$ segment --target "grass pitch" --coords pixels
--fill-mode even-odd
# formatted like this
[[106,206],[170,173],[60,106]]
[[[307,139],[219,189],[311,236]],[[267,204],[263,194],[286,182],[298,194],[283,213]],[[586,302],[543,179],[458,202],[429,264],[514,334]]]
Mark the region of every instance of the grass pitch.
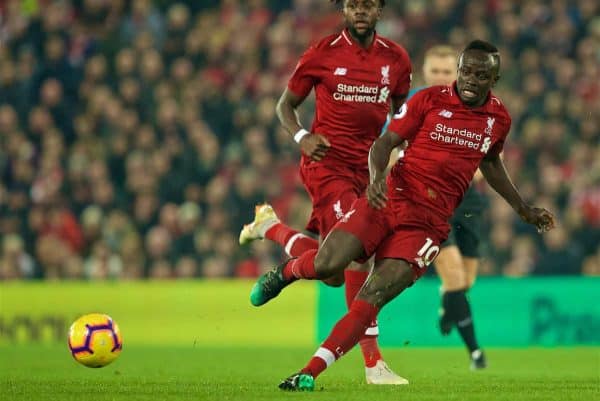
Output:
[[257,348],[192,348],[126,347],[117,361],[103,369],[91,369],[78,365],[71,357],[66,346],[21,346],[0,346],[0,399],[13,401],[76,400],[272,400],[411,400],[504,400],[508,401],[559,400],[600,400],[600,347],[507,349],[487,349],[489,369],[478,372],[469,372],[466,352],[458,348],[417,348],[387,349],[383,352],[390,365],[412,383],[407,386],[369,386],[365,384],[360,353],[355,350],[333,366],[318,379],[316,391],[312,393],[284,393],[277,388],[278,382],[301,367],[315,349]]

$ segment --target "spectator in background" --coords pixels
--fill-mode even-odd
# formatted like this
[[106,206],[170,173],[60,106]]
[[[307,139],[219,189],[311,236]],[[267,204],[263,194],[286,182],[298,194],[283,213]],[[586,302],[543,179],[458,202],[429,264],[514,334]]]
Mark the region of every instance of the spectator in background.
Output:
[[[7,0],[0,8],[0,234],[3,245],[0,266],[1,278],[105,278],[254,276],[271,266],[279,251],[267,244],[256,245],[243,254],[231,248],[231,239],[255,201],[270,199],[281,218],[300,228],[310,208],[296,173],[297,149],[276,123],[273,106],[301,52],[323,32],[336,32],[339,19],[336,10],[324,0],[284,1],[163,1],[67,2],[33,1],[27,9],[19,0]],[[520,276],[535,274],[599,274],[600,210],[600,38],[600,3],[592,1],[436,1],[416,0],[408,2],[390,2],[378,31],[404,45],[413,60],[421,60],[425,49],[443,40],[460,49],[473,36],[499,43],[506,71],[497,89],[513,115],[513,131],[505,149],[506,163],[526,198],[540,193],[542,203],[556,211],[563,226],[543,242],[508,213],[493,193],[487,216],[488,238],[481,273]],[[89,262],[107,259],[121,260],[122,269],[90,275]],[[31,260],[35,268],[14,268],[15,260]],[[300,117],[306,125],[313,108],[304,106]],[[413,86],[422,86],[422,77],[415,73]]]
[[15,234],[11,234],[4,237],[2,243],[2,252],[0,258],[0,279],[5,280],[34,278],[36,271],[35,272],[36,267],[34,259],[25,251],[23,239],[19,236]]

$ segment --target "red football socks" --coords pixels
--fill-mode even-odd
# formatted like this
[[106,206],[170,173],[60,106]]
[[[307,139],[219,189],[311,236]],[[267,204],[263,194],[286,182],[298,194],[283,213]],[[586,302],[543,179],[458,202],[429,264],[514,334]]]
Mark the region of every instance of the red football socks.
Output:
[[318,241],[303,234],[281,223],[277,223],[265,232],[265,238],[269,239],[281,245],[289,256],[294,257],[298,257],[308,250],[318,248]]
[[357,300],[352,303],[349,311],[334,327],[328,338],[324,342],[301,372],[310,374],[315,378],[326,369],[329,365],[342,356],[356,345],[371,321],[375,320],[379,310],[377,307],[361,300]]
[[[376,365],[377,361],[383,359],[377,343],[378,331],[377,321],[374,319],[368,326],[367,333],[362,336],[359,342],[366,367],[373,367]],[[349,308],[368,276],[369,272],[346,270],[344,274],[345,276],[345,289],[346,301],[348,308]]]
[[303,253],[299,258],[289,261],[282,271],[283,278],[286,280],[291,281],[298,279],[316,279],[317,276],[314,265],[314,260],[317,253],[317,249],[312,249]]
[[369,272],[346,270],[344,272],[345,282],[345,286],[346,304],[349,309],[352,303],[366,280],[368,276]]

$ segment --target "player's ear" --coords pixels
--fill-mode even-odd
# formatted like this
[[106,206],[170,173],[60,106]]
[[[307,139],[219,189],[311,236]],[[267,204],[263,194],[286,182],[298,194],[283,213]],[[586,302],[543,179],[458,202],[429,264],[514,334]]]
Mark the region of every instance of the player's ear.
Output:
[[492,87],[495,87],[500,78],[501,77],[499,73],[496,73],[494,77],[493,76],[493,80]]

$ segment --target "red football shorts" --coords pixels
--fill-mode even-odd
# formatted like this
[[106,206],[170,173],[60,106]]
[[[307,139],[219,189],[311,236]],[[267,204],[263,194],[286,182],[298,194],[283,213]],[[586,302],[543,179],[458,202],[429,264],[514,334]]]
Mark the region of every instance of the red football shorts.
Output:
[[363,262],[375,254],[375,261],[387,258],[406,260],[411,266],[415,275],[415,280],[424,274],[427,266],[432,262],[439,253],[441,243],[446,239],[449,229],[448,224],[436,217],[427,209],[408,200],[389,200],[385,209],[378,210],[369,206],[366,197],[361,197],[352,206],[351,210],[339,222],[334,228],[345,231],[355,236],[362,242],[365,252],[365,257],[358,262]]
[[319,235],[323,238],[328,234],[338,221],[343,218],[357,199],[364,194],[369,179],[368,170],[354,170],[348,167],[332,166],[325,166],[319,162],[314,162],[301,165],[300,170],[301,179],[312,201],[313,210],[306,229]]

